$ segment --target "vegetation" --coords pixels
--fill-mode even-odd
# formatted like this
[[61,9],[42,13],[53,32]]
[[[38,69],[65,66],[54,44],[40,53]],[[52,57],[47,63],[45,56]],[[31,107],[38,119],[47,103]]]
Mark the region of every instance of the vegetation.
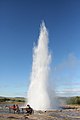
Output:
[[25,102],[25,98],[21,97],[10,98],[4,97],[0,97],[0,102]]
[[[80,96],[75,96],[77,97],[68,97],[70,98],[64,97],[59,97],[59,101],[62,101],[62,103],[72,104],[75,105],[73,104],[80,105]],[[10,98],[6,97],[0,97],[0,103],[3,102],[25,102],[25,98],[21,97]]]
[[80,105],[80,97],[78,96],[74,97],[71,97],[66,100],[67,102],[67,104],[75,104]]

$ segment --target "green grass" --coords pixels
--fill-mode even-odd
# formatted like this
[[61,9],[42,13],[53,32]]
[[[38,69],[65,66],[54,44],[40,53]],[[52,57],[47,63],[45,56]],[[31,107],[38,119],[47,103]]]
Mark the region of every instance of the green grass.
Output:
[[16,97],[12,98],[11,96],[11,98],[7,97],[0,97],[0,103],[3,102],[25,102],[25,98],[21,97]]

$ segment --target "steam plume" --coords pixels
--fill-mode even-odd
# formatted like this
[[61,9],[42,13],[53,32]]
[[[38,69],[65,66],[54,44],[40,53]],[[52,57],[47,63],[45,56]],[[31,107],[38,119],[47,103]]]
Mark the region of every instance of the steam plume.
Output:
[[53,102],[52,104],[53,99],[51,91],[49,87],[49,80],[50,68],[51,58],[51,54],[49,53],[48,46],[48,41],[49,43],[48,37],[48,33],[44,23],[43,21],[42,24],[40,28],[40,33],[38,41],[38,45],[34,47],[33,52],[33,61],[32,68],[31,79],[30,77],[31,81],[28,92],[28,104],[30,104],[31,105],[33,109],[38,110],[44,110],[51,109],[53,106]]

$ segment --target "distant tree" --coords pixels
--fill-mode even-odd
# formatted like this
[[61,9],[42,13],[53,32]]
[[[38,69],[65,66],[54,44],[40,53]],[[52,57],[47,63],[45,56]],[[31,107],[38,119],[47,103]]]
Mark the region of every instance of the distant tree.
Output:
[[80,104],[80,97],[78,95],[75,99],[75,104]]
[[11,100],[8,98],[0,98],[0,102],[4,102],[9,101]]
[[80,104],[80,97],[78,96],[74,97],[72,97],[68,99],[67,100],[67,104]]

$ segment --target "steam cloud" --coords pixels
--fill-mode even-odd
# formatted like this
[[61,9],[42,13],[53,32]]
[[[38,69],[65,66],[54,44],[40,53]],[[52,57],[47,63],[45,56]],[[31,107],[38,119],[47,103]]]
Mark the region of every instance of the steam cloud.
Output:
[[28,92],[28,104],[30,104],[33,109],[38,110],[43,110],[52,109],[54,105],[53,104],[53,103],[56,104],[53,102],[54,100],[53,94],[55,97],[53,90],[52,92],[49,86],[49,82],[50,68],[51,58],[51,54],[49,53],[48,46],[48,41],[49,43],[48,37],[48,33],[44,23],[43,21],[40,29],[40,33],[38,41],[38,45],[34,47],[33,52],[33,61],[32,68],[31,79],[30,77],[31,81]]

